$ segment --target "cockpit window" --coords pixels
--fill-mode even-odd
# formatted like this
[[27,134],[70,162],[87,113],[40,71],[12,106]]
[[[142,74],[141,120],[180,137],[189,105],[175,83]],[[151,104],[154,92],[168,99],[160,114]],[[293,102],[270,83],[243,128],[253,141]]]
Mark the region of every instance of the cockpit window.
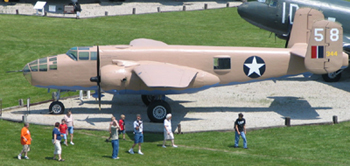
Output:
[[276,7],[277,5],[277,0],[263,0],[266,2],[264,3],[272,7]]
[[92,47],[78,47],[78,50],[88,50]]
[[97,52],[91,52],[91,60],[97,60]]
[[66,54],[67,55],[74,60],[77,60],[77,47],[74,47],[69,50],[68,51]]
[[79,60],[89,60],[89,52],[79,52]]
[[258,0],[258,2],[266,3],[265,2],[266,0]]

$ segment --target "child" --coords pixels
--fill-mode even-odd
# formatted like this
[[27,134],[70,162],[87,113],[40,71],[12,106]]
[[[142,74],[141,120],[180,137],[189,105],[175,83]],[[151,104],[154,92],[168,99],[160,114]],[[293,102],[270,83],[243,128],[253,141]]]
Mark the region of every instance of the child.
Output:
[[115,117],[113,116],[112,115],[111,120],[109,128],[109,132],[110,134],[109,138],[104,141],[109,142],[112,136],[111,130],[111,126],[112,126],[114,121],[116,121]]
[[122,132],[123,134],[123,140],[125,140],[125,131],[126,133],[125,126],[125,115],[121,114],[121,119],[119,121],[119,125],[120,129],[119,132],[119,136]]
[[67,141],[67,129],[68,129],[67,125],[65,121],[65,119],[62,119],[60,126],[59,125],[60,132],[65,141],[64,143],[67,147],[68,146]]

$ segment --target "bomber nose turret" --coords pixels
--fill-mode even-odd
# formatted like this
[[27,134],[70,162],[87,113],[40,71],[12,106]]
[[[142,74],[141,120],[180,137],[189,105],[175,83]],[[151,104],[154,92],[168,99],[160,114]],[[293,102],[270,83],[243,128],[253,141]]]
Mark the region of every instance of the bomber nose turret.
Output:
[[30,84],[31,83],[32,77],[31,72],[29,66],[29,64],[26,64],[22,70],[24,76],[27,80]]

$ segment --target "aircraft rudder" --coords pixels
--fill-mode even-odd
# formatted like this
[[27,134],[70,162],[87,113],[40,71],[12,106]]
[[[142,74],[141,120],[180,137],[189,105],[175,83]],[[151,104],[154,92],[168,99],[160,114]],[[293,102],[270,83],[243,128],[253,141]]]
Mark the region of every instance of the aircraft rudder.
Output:
[[307,51],[305,58],[305,65],[306,69],[313,73],[318,74],[322,74],[331,73],[343,68],[341,67],[348,64],[343,61],[348,61],[348,57],[343,55],[343,49],[342,45],[343,39],[343,29],[340,23],[327,20],[321,20],[319,21],[315,21],[312,25],[310,32],[310,36],[308,44]]

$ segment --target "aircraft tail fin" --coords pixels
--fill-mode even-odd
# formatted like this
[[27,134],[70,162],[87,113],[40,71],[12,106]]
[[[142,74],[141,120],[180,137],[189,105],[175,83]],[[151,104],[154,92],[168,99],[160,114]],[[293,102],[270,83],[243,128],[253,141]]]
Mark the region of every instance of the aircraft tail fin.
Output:
[[322,74],[331,73],[336,71],[342,68],[342,66],[348,66],[348,58],[347,54],[343,53],[343,49],[342,45],[343,39],[343,29],[341,24],[331,21],[325,20],[323,15],[321,12],[314,9],[307,8],[303,8],[296,11],[294,23],[288,47],[292,49],[291,52],[294,53],[299,53],[304,52],[304,62],[306,69],[315,74]]
[[310,31],[315,21],[324,20],[324,15],[319,11],[314,9],[306,8],[301,8],[296,11],[294,18],[293,26],[290,35],[287,48],[291,48],[294,44],[299,43],[308,43],[310,35]]

